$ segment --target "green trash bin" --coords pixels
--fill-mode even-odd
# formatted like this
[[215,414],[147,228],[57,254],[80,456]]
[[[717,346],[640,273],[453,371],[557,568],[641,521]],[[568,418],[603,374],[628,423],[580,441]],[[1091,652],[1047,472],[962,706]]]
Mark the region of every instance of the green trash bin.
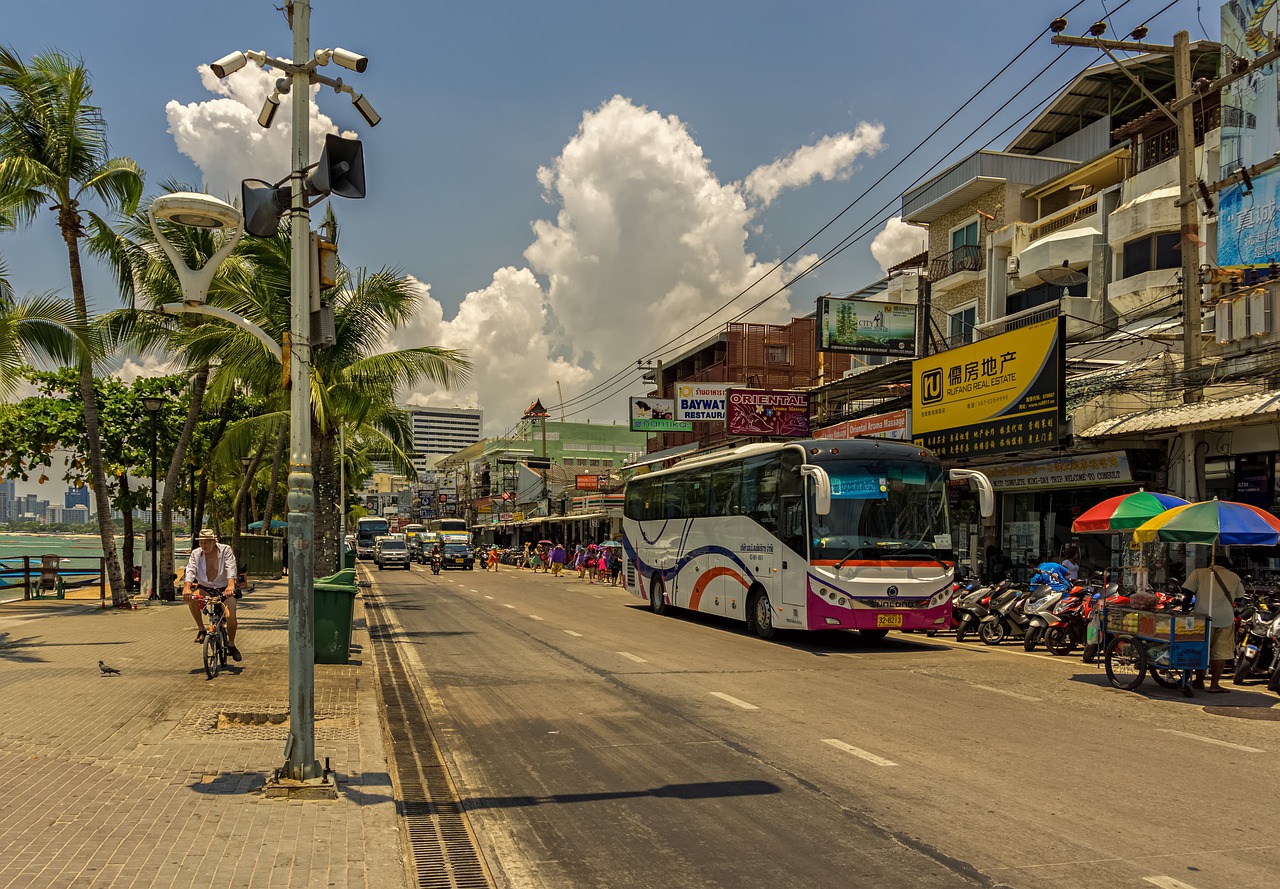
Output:
[[353,569],[356,567],[357,553],[353,548],[352,550],[345,552],[343,556],[343,569]]
[[[314,662],[318,664],[348,664],[352,631],[354,604],[357,588],[353,583],[330,582],[330,577],[314,584],[314,629],[315,641]],[[332,576],[336,578],[348,573],[344,571]]]

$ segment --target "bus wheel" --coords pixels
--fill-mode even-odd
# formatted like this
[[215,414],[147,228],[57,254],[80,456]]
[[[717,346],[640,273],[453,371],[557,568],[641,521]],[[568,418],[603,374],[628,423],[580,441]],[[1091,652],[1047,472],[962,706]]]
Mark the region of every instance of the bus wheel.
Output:
[[772,607],[766,592],[759,590],[752,599],[749,611],[756,634],[761,638],[767,640],[773,639],[777,632],[772,620]]
[[658,615],[662,615],[666,613],[667,607],[663,597],[663,589],[660,579],[655,575],[651,583],[649,600],[650,608],[652,612]]
[[858,633],[860,637],[870,640],[879,640],[883,639],[887,636],[889,631],[886,629],[858,629]]

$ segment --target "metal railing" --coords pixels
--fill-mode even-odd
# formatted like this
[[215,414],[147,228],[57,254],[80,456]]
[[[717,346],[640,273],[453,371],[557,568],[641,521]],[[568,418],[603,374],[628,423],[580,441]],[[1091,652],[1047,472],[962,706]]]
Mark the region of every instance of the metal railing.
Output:
[[941,256],[930,259],[930,278],[935,282],[956,273],[968,271],[981,271],[985,266],[984,252],[980,245],[962,245]]

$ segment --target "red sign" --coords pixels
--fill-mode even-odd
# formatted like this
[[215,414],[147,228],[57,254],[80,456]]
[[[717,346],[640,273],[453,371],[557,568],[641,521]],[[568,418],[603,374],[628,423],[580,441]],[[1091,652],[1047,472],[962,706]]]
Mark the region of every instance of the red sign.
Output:
[[809,397],[807,393],[782,391],[743,389],[729,389],[727,399],[727,432],[731,435],[757,435],[799,437],[806,437],[810,434],[809,421]]
[[905,440],[910,440],[910,425],[907,410],[903,410],[855,419],[836,424],[814,432],[814,438],[845,439],[863,436]]
[[599,490],[599,476],[595,475],[576,475],[576,487],[578,490],[591,491],[595,491]]

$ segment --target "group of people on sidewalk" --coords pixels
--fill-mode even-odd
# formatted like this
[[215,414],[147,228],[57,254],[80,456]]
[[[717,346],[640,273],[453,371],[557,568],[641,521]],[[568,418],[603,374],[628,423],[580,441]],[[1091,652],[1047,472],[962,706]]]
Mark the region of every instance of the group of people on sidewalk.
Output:
[[578,544],[571,555],[561,542],[543,541],[537,544],[527,543],[519,568],[560,576],[568,568],[576,569],[579,582],[586,581],[592,584],[598,581],[603,584],[618,585],[622,568],[621,547],[617,545]]

